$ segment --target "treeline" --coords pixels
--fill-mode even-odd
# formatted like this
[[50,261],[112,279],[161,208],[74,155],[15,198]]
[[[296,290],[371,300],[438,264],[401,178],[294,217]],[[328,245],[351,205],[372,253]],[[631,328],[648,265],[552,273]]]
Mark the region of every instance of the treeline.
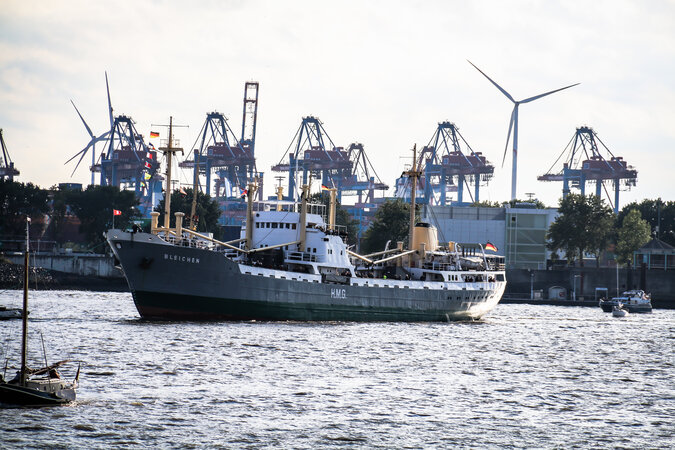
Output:
[[[113,209],[122,213],[114,217],[114,228],[128,229],[141,218],[138,199],[132,191],[121,190],[117,187],[89,185],[85,190],[55,186],[48,189],[43,189],[31,183],[22,183],[5,180],[0,180],[0,242],[21,240],[25,232],[25,217],[31,217],[31,239],[43,238],[46,228],[50,228],[48,237],[61,246],[69,243],[65,235],[67,224],[70,218],[75,217],[79,220],[78,232],[81,234],[85,248],[96,253],[106,252],[103,233],[113,226]],[[216,201],[200,193],[197,206],[198,230],[212,232],[216,238],[220,238],[220,229],[217,224],[220,212]],[[191,211],[192,194],[191,189],[181,192],[177,190],[172,193],[172,211],[183,211],[188,218]],[[157,210],[163,213],[164,204],[162,200],[159,204]]]
[[[633,253],[656,236],[668,244],[675,246],[675,202],[649,199],[625,205],[617,216],[601,198],[593,196],[583,196],[579,194],[569,194],[566,199],[560,200],[558,209],[559,215],[549,228],[546,243],[549,250],[563,253],[569,263],[583,263],[584,255],[593,255],[598,265],[601,255],[608,250],[613,252],[621,264],[631,263]],[[378,208],[361,244],[362,251],[366,253],[384,250],[387,241],[391,241],[390,248],[398,241],[404,241],[406,248],[408,240],[409,204],[399,200],[391,200],[384,203]],[[536,200],[516,200],[508,202],[486,202],[476,203],[471,206],[490,207],[518,206],[529,203],[535,208],[546,208],[542,203]]]
[[47,228],[51,228],[49,237],[59,245],[67,244],[64,234],[68,218],[75,216],[80,222],[78,231],[82,235],[85,246],[93,251],[101,253],[105,251],[103,244],[103,232],[112,226],[113,209],[123,213],[115,218],[116,227],[128,227],[132,222],[140,217],[139,202],[133,192],[120,190],[111,186],[90,186],[85,190],[54,186],[48,189],[43,189],[31,183],[22,183],[0,179],[0,240],[6,241],[20,239],[25,233],[25,217],[31,217],[31,233],[32,239],[42,238]]
[[670,245],[675,245],[675,201],[664,202],[660,199],[654,200],[646,199],[639,203],[635,202],[626,204],[617,216],[603,200],[593,195],[585,196],[578,194],[571,194],[559,202],[559,215],[549,228],[547,235],[547,247],[553,251],[562,251],[569,262],[578,261],[582,266],[584,254],[594,255],[598,267],[600,257],[606,250],[611,250],[620,264],[632,264],[633,253],[655,237]]

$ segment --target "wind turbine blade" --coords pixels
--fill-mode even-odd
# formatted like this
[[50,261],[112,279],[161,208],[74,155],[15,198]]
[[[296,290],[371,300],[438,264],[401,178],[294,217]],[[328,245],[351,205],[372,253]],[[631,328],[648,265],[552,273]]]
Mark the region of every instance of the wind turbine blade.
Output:
[[78,161],[72,173],[71,172],[71,177],[72,177],[79,166],[83,159],[86,155],[87,151],[92,144],[91,142],[81,153],[80,159]]
[[85,127],[91,138],[92,137],[93,139],[94,136],[90,128],[86,122],[85,121],[78,109],[75,105],[71,98],[71,103],[76,110],[77,113]]
[[105,72],[106,84],[107,96],[109,108],[110,129],[112,129],[113,125],[113,109],[111,103],[108,80],[107,71]]
[[482,71],[476,66],[468,60],[467,60],[472,66],[482,74],[496,87],[510,100],[515,103],[517,103],[516,102],[511,95],[500,86]]
[[580,84],[581,83],[577,83],[561,88],[545,93],[523,100],[522,100],[518,103],[527,103],[543,97],[563,90],[573,87]]
[[84,148],[78,152],[68,160],[64,163],[64,165],[67,164],[78,156],[82,154],[82,153],[86,153],[86,152],[91,145],[92,145],[92,141],[90,141],[88,145]]
[[507,137],[504,154],[503,156],[502,167],[504,166],[505,159],[507,154],[509,142],[514,122],[515,118],[515,112],[517,107],[517,103],[512,112]]
[[100,141],[107,140],[110,133],[110,131],[108,131],[103,134],[95,138],[94,142],[98,142]]

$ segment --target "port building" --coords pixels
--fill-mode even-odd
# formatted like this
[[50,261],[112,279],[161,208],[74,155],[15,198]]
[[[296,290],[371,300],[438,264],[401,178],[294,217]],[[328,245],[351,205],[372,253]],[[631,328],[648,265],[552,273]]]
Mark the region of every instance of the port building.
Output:
[[528,204],[520,204],[515,207],[492,208],[486,207],[454,206],[425,205],[421,213],[422,219],[438,227],[439,240],[458,242],[463,248],[473,250],[477,243],[484,245],[489,242],[498,248],[498,253],[505,255],[506,269],[545,269],[552,252],[546,248],[546,234],[550,225],[557,216],[557,208],[536,209]]

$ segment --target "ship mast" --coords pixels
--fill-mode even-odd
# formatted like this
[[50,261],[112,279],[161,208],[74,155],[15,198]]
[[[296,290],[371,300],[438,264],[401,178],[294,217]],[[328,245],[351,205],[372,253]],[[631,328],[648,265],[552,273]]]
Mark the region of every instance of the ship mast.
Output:
[[[171,191],[171,182],[172,158],[173,154],[179,151],[183,154],[183,149],[178,147],[173,147],[173,129],[174,127],[172,117],[170,115],[170,122],[168,126],[169,130],[167,145],[158,149],[165,154],[167,161],[166,182],[165,193],[165,206],[164,227],[167,231],[170,227]],[[184,125],[176,125],[180,127],[188,127]],[[156,125],[159,126],[167,126],[165,125]]]
[[[416,195],[417,178],[421,175],[421,171],[418,170],[416,158],[416,143],[413,148],[413,162],[410,170],[403,172],[403,175],[408,177],[411,182],[411,195],[410,208],[409,231],[409,245],[408,250],[413,250],[414,230],[415,223]],[[409,259],[410,264],[412,261],[412,254]]]
[[195,163],[196,167],[194,171],[193,186],[193,196],[191,208],[190,221],[190,230],[196,231],[198,225],[196,215],[196,210],[198,194],[197,190],[198,188],[199,160],[199,150],[195,148]]
[[246,235],[245,250],[251,250],[253,241],[253,201],[255,194],[257,190],[257,177],[256,180],[248,184],[247,193],[247,207],[246,230]]
[[26,246],[24,258],[24,276],[23,299],[22,322],[22,337],[21,358],[20,381],[20,386],[25,386],[26,382],[27,346],[27,328],[28,306],[28,294],[29,272],[29,226],[31,219],[27,216],[26,223]]

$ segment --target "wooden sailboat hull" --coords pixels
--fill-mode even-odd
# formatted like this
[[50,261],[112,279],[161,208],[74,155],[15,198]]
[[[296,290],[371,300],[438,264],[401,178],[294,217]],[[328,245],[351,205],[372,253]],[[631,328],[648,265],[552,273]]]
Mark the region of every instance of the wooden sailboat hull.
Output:
[[0,403],[11,405],[24,406],[55,406],[70,403],[75,397],[74,389],[66,389],[62,390],[57,393],[53,392],[45,392],[32,388],[9,383],[0,383]]

